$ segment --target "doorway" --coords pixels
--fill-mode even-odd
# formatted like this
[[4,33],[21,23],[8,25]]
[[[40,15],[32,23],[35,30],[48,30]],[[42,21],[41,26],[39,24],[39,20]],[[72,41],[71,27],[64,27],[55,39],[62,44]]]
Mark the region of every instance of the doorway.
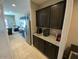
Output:
[[16,0],[4,0],[4,9],[5,21],[7,32],[9,37],[13,36],[13,35],[17,36],[15,35],[19,35],[24,38],[27,43],[31,44],[31,37],[29,36],[31,36],[30,32],[31,34],[30,30],[30,26],[31,28],[30,23],[30,15],[29,6],[30,8],[29,4],[29,0],[18,0],[20,1]]

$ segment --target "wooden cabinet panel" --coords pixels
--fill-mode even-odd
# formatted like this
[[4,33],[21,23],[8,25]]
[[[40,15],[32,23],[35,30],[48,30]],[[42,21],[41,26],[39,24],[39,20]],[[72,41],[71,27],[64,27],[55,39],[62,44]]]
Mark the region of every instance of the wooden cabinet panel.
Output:
[[33,45],[43,53],[44,53],[44,41],[41,39],[35,36],[33,36]]
[[45,41],[42,39],[35,36],[33,36],[33,45],[40,51],[44,54],[50,59],[57,59],[59,47],[56,46],[46,41]]
[[56,46],[50,43],[46,42],[45,45],[45,55],[50,59],[57,59],[58,53],[59,48]]
[[44,48],[44,44],[45,42],[41,39],[39,37],[38,42],[39,42],[38,45],[39,48],[38,48],[43,54],[45,49]]
[[38,38],[35,36],[33,36],[33,44],[36,48],[40,48],[38,46]]
[[[45,45],[45,52],[46,56],[50,59],[54,59],[54,49],[50,48],[52,47],[52,45],[46,42]],[[53,54],[52,52],[53,50]]]
[[36,22],[37,20],[36,24],[37,22],[37,27],[42,27],[49,28],[58,29],[62,29],[64,17],[65,11],[65,2],[63,1],[61,2],[60,2],[54,5],[44,8],[40,10],[36,11]]
[[39,27],[42,27],[49,28],[49,24],[50,16],[50,7],[48,7],[37,11],[36,13],[37,19],[36,17],[37,21],[36,19],[37,22],[37,26]]
[[50,27],[56,29],[62,29],[63,22],[64,18],[65,8],[65,4],[66,3],[63,2],[59,3],[55,5],[51,6],[51,16],[50,23]]

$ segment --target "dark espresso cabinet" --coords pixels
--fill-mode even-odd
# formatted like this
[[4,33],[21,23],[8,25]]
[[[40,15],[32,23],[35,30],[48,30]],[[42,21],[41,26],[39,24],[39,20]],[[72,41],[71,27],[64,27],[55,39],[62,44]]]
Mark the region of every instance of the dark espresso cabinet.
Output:
[[55,5],[51,6],[51,13],[50,24],[50,28],[58,29],[62,29],[64,17],[65,9],[65,3],[63,2],[61,2]]
[[36,11],[37,18],[36,18],[37,20],[36,25],[37,23],[37,27],[44,27],[49,28],[49,24],[50,16],[50,9],[51,11],[50,7],[49,7]]
[[58,49],[60,48],[48,42],[45,42],[45,55],[50,59],[57,59],[58,53]]
[[57,59],[59,47],[56,46],[48,42],[43,40],[44,39],[38,38],[40,37],[33,36],[33,45],[40,51],[45,55],[49,58],[47,59]]
[[62,29],[64,17],[65,11],[65,3],[66,5],[65,1],[62,1],[60,2],[50,6],[36,11],[36,23],[37,27],[51,28],[56,29]]
[[43,53],[44,53],[44,41],[39,38],[35,36],[33,36],[33,45]]

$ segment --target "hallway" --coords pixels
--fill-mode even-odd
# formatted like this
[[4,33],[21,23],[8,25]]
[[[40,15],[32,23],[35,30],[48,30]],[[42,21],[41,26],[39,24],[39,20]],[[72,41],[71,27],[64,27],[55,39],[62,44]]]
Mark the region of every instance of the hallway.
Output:
[[14,34],[9,37],[10,39],[11,46],[12,52],[12,56],[13,54],[12,59],[48,59],[46,57],[35,48],[26,43],[24,39],[17,33],[18,34]]

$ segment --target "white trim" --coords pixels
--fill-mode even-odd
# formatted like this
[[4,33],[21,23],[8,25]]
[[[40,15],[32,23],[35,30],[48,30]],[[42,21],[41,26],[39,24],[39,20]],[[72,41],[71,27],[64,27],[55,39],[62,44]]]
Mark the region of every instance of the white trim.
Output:
[[72,54],[78,55],[79,54],[73,51],[71,51],[68,59],[71,59]]
[[65,14],[63,27],[62,32],[60,44],[58,55],[58,58],[56,59],[62,59],[65,48],[67,40],[69,30],[71,21],[72,14],[73,8],[73,0],[67,0],[66,3],[66,9]]

